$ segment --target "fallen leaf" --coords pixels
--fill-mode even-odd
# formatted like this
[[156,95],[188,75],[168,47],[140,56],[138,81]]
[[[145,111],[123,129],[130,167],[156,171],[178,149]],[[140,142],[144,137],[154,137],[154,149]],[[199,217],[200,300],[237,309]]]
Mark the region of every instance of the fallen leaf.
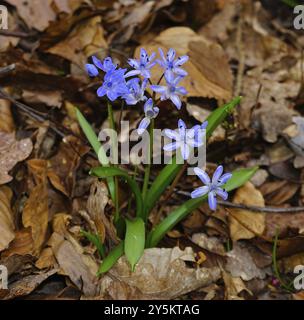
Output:
[[[14,120],[12,115],[11,106],[11,102],[7,101],[9,100],[0,99],[0,131],[8,133],[11,133],[15,131],[15,127]],[[0,41],[1,43],[1,39]]]
[[109,201],[108,194],[108,190],[105,184],[96,180],[92,185],[90,191],[90,195],[87,202],[87,209],[90,216],[94,222],[97,230],[103,242],[107,233],[109,239],[115,242],[113,243],[118,243],[118,239],[116,233],[114,225],[111,222],[105,215],[104,210]]
[[37,288],[40,284],[58,271],[55,269],[49,271],[31,275],[27,276],[24,277],[10,284],[8,294],[2,299],[7,300],[13,299],[19,297],[23,297],[29,294]]
[[35,91],[23,90],[22,95],[23,98],[25,102],[31,105],[36,104],[44,104],[50,107],[55,107],[59,108],[62,104],[62,96],[61,92],[57,90],[47,91]]
[[84,254],[81,246],[74,247],[75,241],[73,244],[69,241],[64,239],[61,235],[55,232],[50,240],[51,247],[53,251],[57,261],[61,269],[63,274],[68,276],[71,280],[85,295],[90,296],[95,296],[98,290],[98,279],[96,275],[97,274],[98,266],[94,260],[89,256]]
[[264,279],[269,271],[261,268],[257,267],[252,257],[248,251],[245,246],[241,246],[237,241],[233,245],[233,249],[227,253],[227,262],[225,266],[225,270],[230,272],[233,277],[240,277],[242,280],[247,281],[257,278],[260,279]]
[[14,240],[10,243],[10,245],[8,249],[2,252],[2,257],[9,257],[13,255],[27,255],[32,254],[33,250],[33,242],[31,230],[30,228],[26,228],[16,231]]
[[33,254],[38,255],[45,240],[46,233],[48,224],[48,201],[47,178],[47,162],[44,160],[33,159],[28,162],[29,169],[32,171],[36,184],[36,185],[32,190],[29,198],[26,202],[23,212],[22,219],[23,225],[26,227],[31,227],[33,242]]
[[13,179],[8,173],[17,163],[24,160],[31,154],[33,147],[31,140],[28,138],[17,141],[15,137],[14,133],[10,133],[0,132],[0,185],[10,182]]
[[183,251],[176,247],[172,249],[166,248],[158,248],[146,249],[143,255],[139,261],[134,272],[132,272],[125,257],[120,258],[110,271],[111,278],[106,275],[101,280],[101,286],[102,290],[107,290],[112,281],[112,277],[133,287],[138,288],[143,295],[161,299],[173,299],[202,287],[206,286],[219,279],[220,271],[218,267],[208,268],[190,268],[186,266],[185,261],[195,261],[195,256],[192,248],[188,247]]
[[225,298],[228,300],[244,300],[244,298],[238,296],[241,292],[245,291],[252,295],[253,294],[249,291],[244,283],[241,278],[237,277],[233,277],[228,273],[223,271],[223,278],[225,285]]
[[60,56],[72,62],[76,65],[82,70],[84,70],[84,66],[88,58],[102,48],[107,48],[107,43],[104,37],[103,33],[103,29],[101,25],[101,16],[97,16],[83,22],[80,22],[66,38],[60,42],[48,49],[47,52]]
[[11,0],[7,0],[8,3],[16,7],[19,15],[24,21],[28,26],[30,28],[34,28],[40,31],[44,31],[48,26],[50,22],[56,20],[56,15],[51,6],[53,0],[35,0],[27,1]]
[[204,249],[209,251],[210,252],[215,253],[220,255],[224,255],[226,254],[225,249],[221,241],[216,237],[208,237],[206,234],[202,233],[195,233],[197,234],[193,234],[191,240],[192,241],[199,246]]
[[[229,211],[230,231],[231,237],[234,242],[240,239],[249,239],[253,238],[257,235],[262,234],[265,228],[265,215],[262,213],[255,213],[242,209],[230,209]],[[263,196],[260,191],[255,188],[252,183],[248,182],[246,184],[237,190],[233,200],[234,203],[238,203],[248,205],[252,205],[261,207],[265,206]]]
[[0,235],[1,233],[0,242],[0,252],[8,247],[11,242],[15,237],[15,229],[13,212],[11,208],[11,201],[13,193],[12,193],[11,189],[6,186],[1,186],[0,189]]
[[[166,51],[170,48],[175,48],[177,51],[177,55],[189,55],[191,59],[183,66],[189,75],[180,83],[187,89],[189,97],[202,97],[215,98],[219,100],[229,100],[232,95],[232,75],[227,58],[221,46],[208,40],[203,36],[199,35],[189,28],[183,27],[174,27],[164,31],[150,43],[143,44],[136,49],[135,56],[139,56],[139,50],[143,45],[149,53],[154,52],[158,52],[159,47]],[[155,74],[151,81],[157,82],[162,73],[160,69],[155,68]],[[214,71],[219,69],[222,70],[220,74]]]

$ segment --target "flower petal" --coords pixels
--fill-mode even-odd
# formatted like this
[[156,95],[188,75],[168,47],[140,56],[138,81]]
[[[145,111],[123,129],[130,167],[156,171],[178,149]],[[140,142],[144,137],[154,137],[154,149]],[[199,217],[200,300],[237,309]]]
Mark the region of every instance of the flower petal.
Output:
[[221,166],[218,166],[213,175],[212,181],[212,185],[213,183],[214,185],[218,183],[221,176],[223,172],[223,166],[219,165]]
[[231,173],[227,173],[223,175],[222,175],[219,180],[221,184],[225,184],[232,176],[232,175]]
[[217,204],[216,197],[213,191],[211,192],[209,192],[208,197],[208,202],[210,209],[214,211],[216,210]]
[[184,77],[188,75],[188,74],[184,69],[177,67],[176,66],[173,70],[174,73],[180,76]]
[[202,182],[207,185],[211,182],[209,177],[207,173],[203,170],[197,167],[195,168],[194,169],[195,174],[199,177]]
[[180,139],[179,133],[174,130],[169,129],[165,129],[164,132],[166,136],[170,139],[179,141]]
[[153,106],[153,100],[154,99],[150,98],[145,102],[144,109],[144,111],[145,113],[150,110],[152,110]]
[[174,94],[170,96],[170,100],[171,100],[178,110],[180,110],[182,105],[182,103],[179,97],[177,96],[179,95],[174,95]]
[[167,53],[167,58],[169,62],[173,62],[173,61],[175,57],[176,51],[172,48],[170,48]]
[[177,149],[179,145],[176,141],[174,142],[173,142],[164,146],[163,149],[165,151],[173,151]]
[[104,96],[107,92],[105,86],[102,86],[98,88],[97,91],[97,96],[100,97]]
[[151,85],[150,88],[155,92],[163,94],[166,92],[166,88],[165,86],[155,85]]
[[217,195],[219,195],[223,200],[227,200],[228,198],[228,194],[225,190],[221,188],[217,188],[215,191]]
[[139,70],[132,70],[128,72],[123,76],[126,78],[137,75],[138,75],[142,72]]
[[150,123],[150,119],[146,117],[142,119],[137,130],[138,134],[140,135],[144,134],[143,133],[148,127]]
[[140,67],[140,65],[136,59],[128,59],[128,64],[132,67],[136,69],[139,69]]
[[85,67],[87,72],[90,77],[94,77],[98,76],[99,72],[97,68],[92,64],[86,64]]
[[196,189],[191,193],[191,197],[193,198],[197,198],[203,196],[208,193],[209,189],[209,187],[207,186],[202,186],[204,187],[200,187]]
[[92,60],[95,66],[102,70],[103,70],[103,65],[101,61],[101,59],[100,61],[97,57],[93,56],[92,55]]
[[189,158],[190,152],[190,148],[186,143],[182,143],[180,147],[181,151],[181,154],[183,159],[186,160]]
[[176,65],[179,66],[183,65],[183,64],[189,60],[189,56],[185,55],[183,56],[181,56],[176,59]]
[[201,129],[205,130],[206,129],[208,125],[208,121],[204,121],[201,126]]

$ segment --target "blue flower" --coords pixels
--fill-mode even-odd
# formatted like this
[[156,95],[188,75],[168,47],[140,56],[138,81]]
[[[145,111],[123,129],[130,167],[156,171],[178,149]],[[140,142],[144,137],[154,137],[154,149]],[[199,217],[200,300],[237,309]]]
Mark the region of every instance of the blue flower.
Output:
[[130,92],[126,84],[126,82],[124,76],[126,69],[119,69],[117,70],[111,70],[106,73],[104,77],[104,81],[102,86],[98,88],[97,93],[98,96],[101,97],[105,95],[112,101],[116,100],[117,98],[126,94]]
[[190,129],[187,128],[183,120],[180,119],[178,122],[178,131],[167,129],[166,128],[164,132],[167,137],[175,141],[169,144],[165,145],[163,149],[166,151],[171,151],[179,149],[184,160],[188,160],[190,153],[190,149],[197,148],[203,145],[204,141],[204,131],[200,130],[200,126],[196,126]]
[[213,175],[212,180],[211,180],[206,172],[199,168],[194,168],[194,171],[201,180],[205,185],[196,189],[191,193],[191,197],[194,198],[200,197],[208,194],[208,203],[211,210],[216,210],[217,203],[216,196],[220,196],[223,200],[227,200],[229,194],[221,187],[232,177],[232,173],[227,173],[222,176],[223,170],[223,166],[218,166]]
[[152,61],[155,57],[155,53],[152,53],[150,58],[145,49],[141,48],[140,53],[140,58],[139,60],[133,59],[129,59],[128,62],[131,67],[135,69],[128,72],[125,76],[128,77],[138,75],[142,75],[145,79],[151,77],[150,70],[150,69],[157,63]]
[[189,57],[186,55],[179,57],[175,60],[176,51],[174,49],[170,48],[165,56],[161,48],[159,48],[159,52],[161,56],[162,60],[156,60],[157,63],[165,70],[165,74],[172,73],[173,73],[180,76],[185,77],[188,73],[180,67],[186,62],[188,61]]
[[137,130],[138,134],[140,135],[144,134],[143,133],[148,127],[152,119],[156,118],[159,112],[159,108],[155,106],[154,108],[153,103],[153,102],[152,98],[151,98],[147,100],[144,106],[145,117],[142,119]]
[[105,58],[103,62],[96,57],[94,56],[92,56],[93,64],[86,64],[85,66],[89,76],[94,77],[98,76],[99,72],[98,68],[99,69],[105,72],[110,72],[114,71],[117,67],[117,65],[113,64],[111,57],[109,57]]
[[179,81],[183,79],[183,77],[179,76],[175,78],[174,77],[172,73],[166,73],[165,77],[167,84],[166,86],[158,85],[152,85],[150,86],[152,90],[156,92],[161,94],[161,100],[171,100],[178,110],[182,109],[181,108],[182,103],[180,99],[179,95],[186,95],[187,93],[186,89],[184,87],[178,86]]
[[127,86],[129,90],[129,93],[125,94],[123,97],[128,105],[134,105],[141,101],[144,101],[148,98],[144,95],[148,80],[146,79],[143,80],[141,86],[140,83],[140,79],[138,78],[133,78],[127,82]]

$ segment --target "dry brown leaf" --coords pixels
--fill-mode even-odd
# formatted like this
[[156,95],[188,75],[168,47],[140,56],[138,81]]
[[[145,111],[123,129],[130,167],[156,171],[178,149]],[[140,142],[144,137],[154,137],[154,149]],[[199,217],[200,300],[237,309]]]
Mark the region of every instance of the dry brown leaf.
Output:
[[41,253],[38,260],[36,261],[35,266],[39,269],[49,269],[55,266],[56,262],[53,251],[52,249],[48,247],[49,248],[45,248]]
[[[11,133],[15,131],[15,126],[14,121],[11,110],[11,102],[10,102],[7,100],[0,99],[0,131],[4,132]],[[1,39],[0,42],[1,44]]]
[[208,237],[206,234],[202,233],[195,233],[197,234],[193,234],[191,240],[196,244],[202,248],[209,251],[210,252],[215,253],[221,255],[226,255],[225,249],[219,238],[215,237]]
[[225,266],[225,270],[230,272],[233,277],[239,277],[243,280],[248,281],[256,278],[263,279],[266,277],[267,273],[264,269],[257,267],[252,257],[249,252],[245,246],[241,246],[238,242],[234,242],[233,249],[227,253],[227,262]]
[[[78,169],[80,162],[80,157],[87,153],[90,149],[86,146],[84,146],[82,142],[76,138],[72,136],[66,136],[59,146],[59,150],[56,155],[49,160],[49,177],[52,184],[55,188],[62,192],[70,197],[73,196],[75,181],[76,170]],[[54,174],[57,176],[55,178]]]
[[233,277],[228,273],[224,271],[223,272],[223,278],[225,285],[225,298],[228,300],[244,300],[243,298],[239,297],[239,294],[244,291],[246,291],[250,294],[252,295],[253,294],[249,291],[244,283],[241,278],[237,277]]
[[[262,213],[253,213],[249,211],[242,209],[230,209],[229,211],[230,231],[231,237],[234,242],[240,239],[249,239],[253,238],[257,235],[262,234],[265,228],[265,215]],[[245,185],[238,189],[233,199],[233,202],[247,205],[251,205],[263,207],[265,205],[263,196],[260,191],[256,189],[252,183],[248,182]]]
[[9,257],[17,254],[18,255],[25,255],[32,254],[33,248],[33,242],[31,230],[30,228],[26,228],[28,229],[23,229],[16,231],[15,238],[10,244],[9,248],[2,253],[2,257]]
[[102,48],[104,49],[107,48],[107,43],[104,38],[103,29],[101,25],[101,16],[97,16],[83,22],[79,23],[69,35],[62,41],[58,43],[54,46],[47,50],[47,52],[60,56],[72,62],[76,65],[82,70],[83,69],[87,59],[89,57],[95,53]]
[[50,22],[56,20],[56,15],[51,6],[53,0],[33,0],[29,1],[11,0],[7,0],[8,3],[16,7],[19,15],[24,21],[28,26],[30,28],[34,28],[40,31],[44,31],[48,26]]
[[66,240],[59,234],[55,232],[52,236],[49,242],[58,263],[61,269],[63,274],[68,276],[75,285],[87,296],[95,296],[98,291],[98,279],[96,275],[98,268],[97,263],[88,255],[84,254],[81,246],[77,244],[76,239],[72,244],[70,241]]
[[61,92],[57,90],[48,91],[44,91],[38,90],[40,91],[35,91],[23,90],[22,96],[25,102],[31,105],[34,104],[44,104],[50,107],[57,107],[59,108],[62,104],[62,96]]
[[0,189],[0,235],[1,233],[0,240],[0,252],[8,247],[11,242],[15,237],[15,228],[14,221],[13,212],[11,209],[11,201],[13,193],[12,193],[11,189],[6,186],[1,186]]
[[40,251],[41,247],[45,240],[46,233],[48,224],[48,201],[47,178],[47,162],[44,160],[33,159],[33,160],[28,161],[29,170],[33,173],[36,186],[32,190],[29,198],[26,203],[23,212],[22,219],[24,227],[31,227],[33,242],[33,254],[38,255]]
[[0,132],[0,185],[10,182],[13,179],[8,173],[17,163],[24,160],[31,154],[33,147],[32,142],[29,138],[18,141],[15,138],[15,134],[11,133]]
[[288,230],[288,229],[293,230],[298,230],[300,234],[301,232],[303,235],[304,231],[304,211],[301,213],[268,213],[266,216],[266,228],[264,233],[266,237],[271,238],[273,238],[276,234],[278,230],[280,234],[286,234]]
[[188,247],[183,251],[176,247],[174,248],[158,248],[146,249],[137,266],[134,272],[131,271],[128,263],[125,257],[119,259],[110,272],[111,277],[106,275],[101,280],[101,284],[102,292],[106,293],[114,278],[127,284],[132,287],[138,288],[144,296],[150,296],[151,299],[155,298],[162,299],[173,299],[187,293],[210,284],[218,279],[220,275],[220,271],[218,267],[208,268],[191,268],[187,267],[185,261],[195,261],[195,255],[192,248]]
[[[5,36],[1,36],[0,34],[0,52],[5,52],[10,46],[15,47],[18,43],[20,39],[16,37]],[[8,24],[10,29],[12,30],[16,30],[18,27],[15,17],[12,16],[9,11],[8,16]]]
[[10,284],[8,292],[8,294],[2,299],[7,300],[14,299],[14,298],[26,296],[36,289],[40,284],[58,271],[55,269],[43,273],[35,274],[24,277],[17,281]]
[[108,236],[114,243],[118,243],[118,239],[116,233],[115,228],[109,219],[105,216],[104,210],[109,201],[108,194],[108,190],[106,186],[103,182],[95,181],[92,185],[90,191],[90,195],[87,202],[87,209],[90,216],[94,222],[97,230],[101,238],[104,242],[105,236],[105,231]]
[[[232,75],[227,58],[221,46],[208,40],[203,36],[199,35],[189,28],[185,27],[174,27],[164,31],[150,43],[144,44],[137,48],[135,55],[138,56],[140,47],[144,46],[149,53],[154,52],[158,52],[159,47],[166,51],[170,48],[177,48],[177,55],[189,55],[190,59],[183,67],[189,74],[182,83],[187,90],[190,97],[202,97],[215,98],[219,100],[229,100],[232,95]],[[154,77],[152,78],[154,82],[157,82],[161,75],[161,70],[156,68]],[[220,74],[217,70],[221,70]]]

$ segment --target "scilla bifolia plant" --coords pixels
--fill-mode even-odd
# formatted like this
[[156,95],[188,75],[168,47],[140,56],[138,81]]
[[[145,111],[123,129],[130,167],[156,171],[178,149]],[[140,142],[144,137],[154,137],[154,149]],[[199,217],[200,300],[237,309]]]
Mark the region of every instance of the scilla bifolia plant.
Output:
[[[142,189],[128,172],[109,162],[95,133],[90,125],[78,109],[77,115],[81,128],[98,156],[101,166],[90,170],[90,174],[102,179],[106,179],[111,197],[115,205],[114,222],[122,239],[120,243],[105,256],[105,249],[99,239],[98,235],[84,233],[97,247],[103,260],[99,270],[99,274],[107,272],[123,254],[125,254],[133,271],[145,248],[155,247],[165,234],[189,214],[207,200],[211,209],[216,210],[217,196],[227,200],[228,192],[239,187],[252,177],[257,168],[242,169],[231,173],[223,173],[223,166],[218,166],[211,180],[203,169],[195,168],[194,171],[204,185],[193,191],[190,199],[174,210],[156,226],[152,230],[148,230],[148,216],[159,200],[162,195],[184,168],[184,164],[177,161],[178,154],[186,161],[189,157],[191,149],[198,148],[203,144],[203,140],[209,138],[217,127],[241,100],[239,96],[229,103],[215,110],[203,124],[187,129],[183,119],[178,120],[178,130],[165,129],[165,135],[174,142],[164,146],[165,151],[177,151],[170,164],[169,162],[149,186],[151,162],[146,165]],[[130,70],[118,68],[109,57],[101,61],[95,57],[92,57],[93,64],[86,64],[86,69],[90,77],[101,76],[103,81],[97,92],[98,97],[107,97],[109,122],[111,128],[115,129],[113,113],[111,102],[118,100],[129,105],[135,105],[139,104],[144,106],[144,115],[136,131],[140,135],[146,131],[150,132],[149,158],[152,159],[154,122],[159,112],[157,104],[160,100],[170,100],[175,107],[180,111],[182,104],[180,97],[188,93],[180,83],[187,73],[181,66],[188,61],[188,56],[176,57],[176,50],[170,49],[166,54],[159,48],[160,59],[154,60],[157,54],[153,53],[149,56],[145,50],[141,48],[139,60],[129,59]],[[118,178],[125,181],[135,196],[136,207],[132,219],[126,219],[120,214],[118,204]],[[157,64],[163,69],[163,74],[157,83],[153,84],[151,80],[151,73]]]

